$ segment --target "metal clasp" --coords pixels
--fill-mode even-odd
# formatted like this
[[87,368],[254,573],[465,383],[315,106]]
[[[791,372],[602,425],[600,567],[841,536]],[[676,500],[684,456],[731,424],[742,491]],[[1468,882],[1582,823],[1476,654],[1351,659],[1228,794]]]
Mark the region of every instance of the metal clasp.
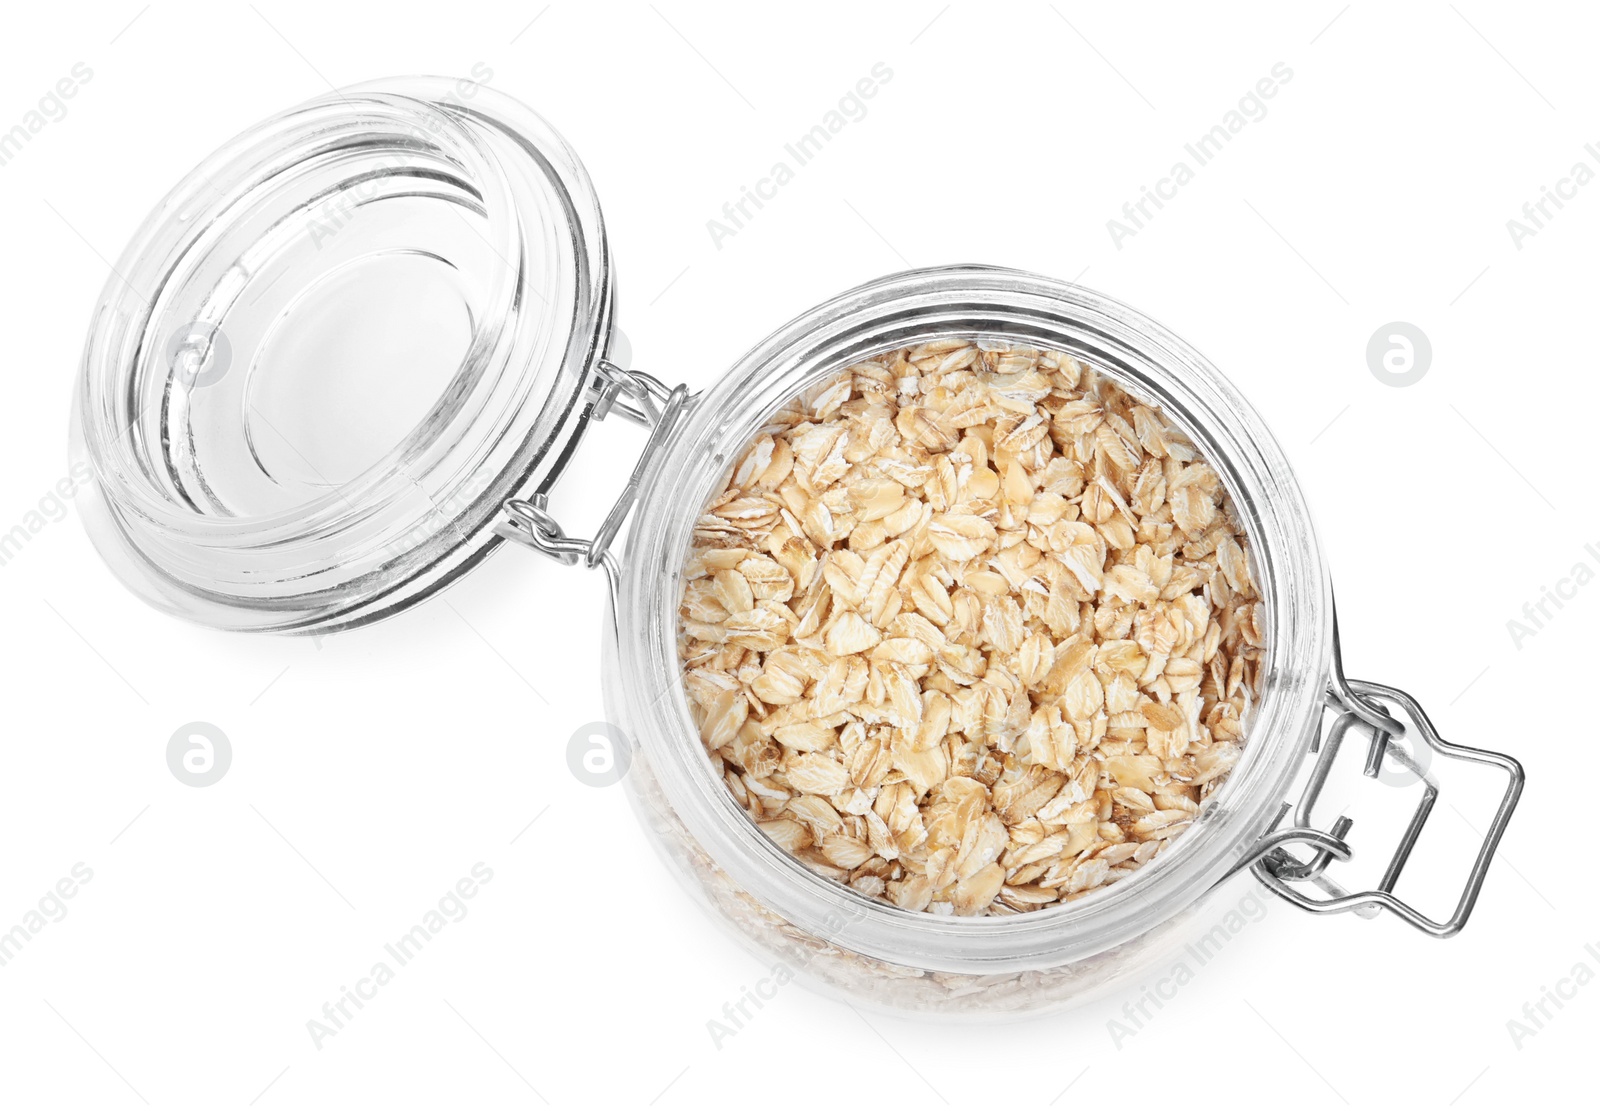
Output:
[[[1278,895],[1302,909],[1327,914],[1351,911],[1368,918],[1385,909],[1434,937],[1447,938],[1460,931],[1472,911],[1497,846],[1521,794],[1526,774],[1511,756],[1444,741],[1417,701],[1405,691],[1375,683],[1344,678],[1335,616],[1333,676],[1325,695],[1326,706],[1339,713],[1325,734],[1319,734],[1310,749],[1318,757],[1294,813],[1293,827],[1278,829],[1291,804],[1284,803],[1270,831],[1232,871],[1249,867],[1255,876]],[[1506,771],[1509,783],[1484,837],[1453,913],[1443,921],[1430,918],[1392,893],[1440,793],[1437,782],[1407,748],[1394,742],[1407,734],[1424,742],[1434,755],[1496,766]],[[1371,732],[1363,774],[1376,780],[1387,756],[1424,784],[1423,793],[1375,889],[1349,893],[1322,873],[1332,862],[1349,860],[1353,853],[1345,839],[1354,822],[1341,815],[1326,832],[1312,825],[1312,810],[1325,785],[1334,760],[1347,733],[1361,727]],[[1315,852],[1303,861],[1287,850],[1290,844],[1308,844]],[[1409,729],[1392,713],[1397,707],[1414,728]],[[1308,892],[1305,884],[1320,890],[1321,896]]]
[[589,569],[603,564],[614,586],[618,568],[609,547],[637,499],[647,469],[683,415],[690,397],[687,386],[670,387],[644,372],[621,369],[603,359],[598,364],[592,400],[588,404],[585,423],[602,420],[614,410],[631,421],[651,428],[651,433],[624,488],[592,540],[568,536],[548,510],[548,497],[559,472],[548,479],[526,499],[510,499],[502,506],[506,518],[495,525],[495,532],[569,566],[581,563]]

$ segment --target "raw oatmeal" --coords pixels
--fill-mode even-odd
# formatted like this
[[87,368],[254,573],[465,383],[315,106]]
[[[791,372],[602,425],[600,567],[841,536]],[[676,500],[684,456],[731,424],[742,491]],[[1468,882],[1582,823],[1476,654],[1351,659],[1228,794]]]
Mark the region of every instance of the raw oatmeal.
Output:
[[1185,829],[1240,755],[1243,721],[1259,680],[1266,620],[1249,570],[1248,543],[1217,475],[1165,416],[1067,355],[947,338],[859,362],[791,403],[755,439],[697,521],[680,610],[685,685],[701,736],[735,798],[770,838],[818,872],[903,908],[964,915],[1008,914],[1060,904],[1117,880],[1148,862]]

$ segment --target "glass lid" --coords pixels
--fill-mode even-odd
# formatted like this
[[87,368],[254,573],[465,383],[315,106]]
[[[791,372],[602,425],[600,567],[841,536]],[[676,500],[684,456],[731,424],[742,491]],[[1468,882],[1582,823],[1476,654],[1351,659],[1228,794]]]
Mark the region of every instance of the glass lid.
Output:
[[520,103],[470,81],[415,77],[369,83],[319,97],[249,129],[204,161],[161,202],[132,239],[103,291],[83,354],[73,418],[73,451],[93,472],[83,511],[95,546],[129,587],[158,608],[220,628],[317,632],[369,622],[416,602],[471,567],[499,542],[492,529],[503,503],[547,481],[565,463],[582,429],[611,333],[614,288],[603,223],[592,185],[574,152],[546,122]]

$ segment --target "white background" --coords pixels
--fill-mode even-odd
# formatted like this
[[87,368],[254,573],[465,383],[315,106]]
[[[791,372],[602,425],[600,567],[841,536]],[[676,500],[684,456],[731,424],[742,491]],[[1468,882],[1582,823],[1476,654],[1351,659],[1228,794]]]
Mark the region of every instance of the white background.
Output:
[[[1421,697],[1448,738],[1511,750],[1527,764],[1530,785],[1466,933],[1441,944],[1390,920],[1315,919],[1278,903],[1120,1048],[1107,1029],[1137,988],[1072,1013],[1010,1026],[933,1026],[852,1010],[792,986],[718,1049],[705,1024],[765,973],[699,914],[659,867],[617,789],[588,789],[567,772],[567,738],[598,716],[602,580],[508,549],[442,599],[378,627],[317,642],[216,634],[155,615],[112,580],[73,517],[46,526],[0,570],[6,718],[0,789],[0,931],[15,925],[79,861],[94,877],[0,974],[0,1104],[19,1107],[754,1105],[1173,1102],[1218,1106],[1289,1091],[1305,1107],[1364,1105],[1396,1095],[1426,1106],[1490,1107],[1588,1086],[1600,992],[1588,984],[1519,1049],[1506,1024],[1600,943],[1593,884],[1594,644],[1600,586],[1589,586],[1519,648],[1506,624],[1600,542],[1593,461],[1595,246],[1600,184],[1588,185],[1518,250],[1506,224],[1600,140],[1594,13],[1537,4],[1262,5],[1205,13],[1177,5],[812,4],[779,13],[747,5],[257,4],[130,3],[15,6],[6,16],[0,131],[81,61],[94,78],[0,173],[8,375],[0,456],[0,531],[20,523],[64,473],[67,414],[79,344],[109,265],[146,212],[193,163],[243,126],[334,86],[397,73],[492,71],[491,85],[533,104],[581,151],[606,206],[636,365],[699,388],[790,316],[847,287],[904,266],[982,260],[1081,281],[1140,307],[1204,350],[1258,406],[1296,465],[1337,577],[1350,672],[1399,683]],[[305,1026],[480,860],[494,870],[469,910],[318,1050]],[[880,61],[894,76],[855,121],[720,250],[705,226]],[[1115,246],[1106,225],[1280,61],[1294,76],[1251,124],[1137,235]],[[638,437],[604,427],[556,506],[577,531],[601,516]],[[165,766],[168,736],[195,719],[226,731],[235,762],[216,786],[184,787]],[[1375,329],[1399,319],[1432,338],[1432,369],[1410,389],[1377,382],[1364,355]],[[1468,838],[1467,817],[1440,802],[1439,829]]]

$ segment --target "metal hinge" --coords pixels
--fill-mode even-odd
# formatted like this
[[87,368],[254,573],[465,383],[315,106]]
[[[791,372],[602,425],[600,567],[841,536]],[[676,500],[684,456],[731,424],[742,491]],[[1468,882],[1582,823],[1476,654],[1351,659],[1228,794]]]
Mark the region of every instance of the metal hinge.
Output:
[[588,420],[601,421],[614,410],[630,421],[652,428],[636,465],[617,500],[592,540],[568,536],[548,511],[548,497],[556,476],[551,477],[527,499],[510,499],[503,505],[505,519],[495,525],[496,534],[520,543],[566,565],[605,566],[614,583],[618,568],[609,548],[636,501],[647,469],[683,415],[690,398],[687,386],[670,387],[644,372],[622,369],[604,360],[598,363],[594,399],[590,404]]
[[[1271,830],[1232,871],[1249,867],[1255,876],[1278,895],[1302,909],[1316,913],[1354,912],[1369,918],[1386,909],[1428,934],[1445,939],[1459,932],[1472,911],[1497,846],[1521,794],[1526,776],[1519,762],[1507,755],[1445,742],[1414,697],[1393,687],[1344,678],[1335,616],[1333,676],[1325,695],[1326,706],[1338,713],[1326,733],[1316,737],[1310,749],[1318,757],[1295,810],[1292,827],[1277,829],[1291,805],[1284,802]],[[1499,767],[1507,773],[1508,785],[1481,844],[1456,907],[1446,920],[1431,919],[1392,893],[1438,797],[1439,786],[1417,755],[1420,750],[1395,743],[1407,734],[1422,741],[1432,754]],[[1363,775],[1379,779],[1386,756],[1423,784],[1423,793],[1375,889],[1349,893],[1323,874],[1332,862],[1350,860],[1352,853],[1346,837],[1354,821],[1342,815],[1326,831],[1312,825],[1312,810],[1325,785],[1334,760],[1347,733],[1358,727],[1371,731]],[[1315,852],[1303,861],[1289,851],[1289,845],[1307,845]],[[1410,730],[1392,713],[1398,708],[1414,727]],[[1310,894],[1305,885],[1318,889],[1322,895]]]

